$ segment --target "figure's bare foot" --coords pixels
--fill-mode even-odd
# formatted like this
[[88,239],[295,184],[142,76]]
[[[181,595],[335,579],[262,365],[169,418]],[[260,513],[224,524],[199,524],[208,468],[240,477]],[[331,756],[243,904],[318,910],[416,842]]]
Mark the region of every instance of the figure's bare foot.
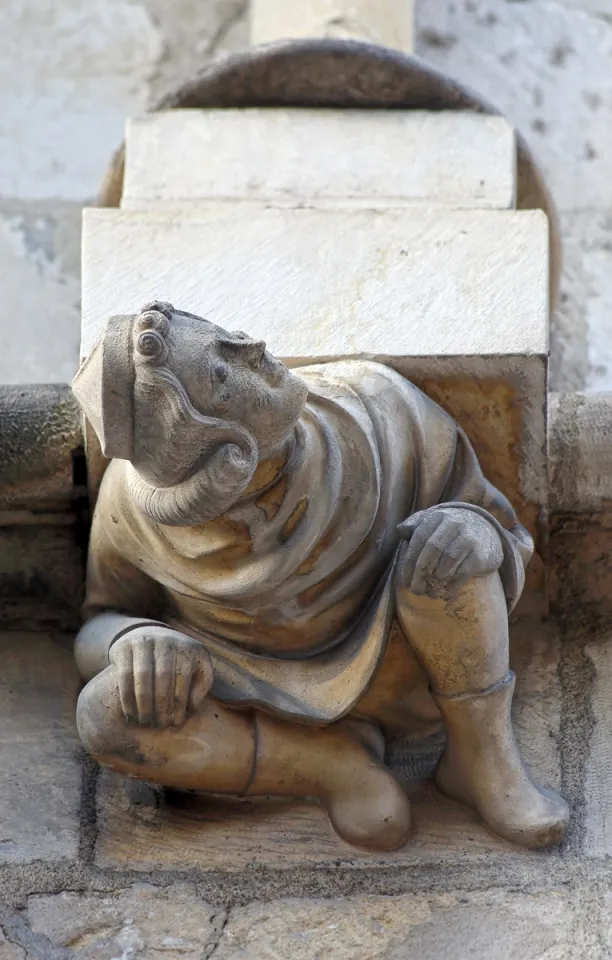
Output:
[[510,676],[487,693],[471,697],[440,697],[436,699],[445,720],[447,731],[447,746],[436,771],[435,781],[441,792],[476,811],[491,830],[506,840],[534,849],[554,846],[562,840],[569,822],[569,808],[563,799],[553,792],[536,784],[523,764],[513,735],[510,718],[510,707],[514,685],[514,675]]

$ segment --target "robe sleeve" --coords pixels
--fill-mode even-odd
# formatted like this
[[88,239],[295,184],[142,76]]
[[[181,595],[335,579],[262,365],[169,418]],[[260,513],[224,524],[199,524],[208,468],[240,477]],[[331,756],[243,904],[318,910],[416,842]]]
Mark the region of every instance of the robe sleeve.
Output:
[[119,637],[140,626],[164,624],[159,618],[162,605],[162,594],[159,585],[127,559],[120,546],[130,540],[129,518],[122,517],[120,497],[109,496],[108,486],[116,486],[111,482],[105,488],[104,484],[95,510],[90,539],[85,600],[83,612],[84,624],[76,637],[74,650],[77,666],[82,677],[88,681],[108,666],[111,646]]
[[94,513],[89,546],[86,582],[86,593],[83,613],[85,621],[105,611],[114,611],[134,617],[157,619],[162,611],[163,598],[161,586],[148,576],[127,558],[127,546],[133,544],[134,532],[131,527],[130,514],[125,509],[123,503],[125,499],[121,485],[108,473],[104,479]]
[[509,500],[485,478],[470,441],[460,427],[456,427],[456,442],[449,477],[437,507],[451,506],[469,510],[482,516],[494,526],[500,536],[505,557],[499,572],[504,587],[509,613],[514,608],[521,595],[525,580],[525,571],[533,553],[534,545],[531,535],[519,521]]

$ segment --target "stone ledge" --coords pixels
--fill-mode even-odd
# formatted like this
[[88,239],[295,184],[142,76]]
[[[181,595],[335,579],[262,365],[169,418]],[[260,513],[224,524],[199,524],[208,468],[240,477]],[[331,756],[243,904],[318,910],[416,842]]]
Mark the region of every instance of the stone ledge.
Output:
[[61,385],[0,386],[0,510],[18,510],[55,511],[69,509],[74,499],[74,458],[83,444],[78,405],[69,387]]
[[80,748],[74,720],[76,698],[80,683],[73,660],[71,646],[44,634],[2,633],[0,637],[0,747],[0,864],[30,862],[41,859],[73,859],[78,851],[80,793],[81,789]]
[[254,205],[371,208],[401,207],[509,209],[515,206],[516,149],[513,129],[503,118],[481,116],[468,112],[321,110],[298,108],[253,109],[179,110],[153,114],[127,122],[126,167],[122,208],[144,208],[162,203],[189,209],[197,202],[215,201]]

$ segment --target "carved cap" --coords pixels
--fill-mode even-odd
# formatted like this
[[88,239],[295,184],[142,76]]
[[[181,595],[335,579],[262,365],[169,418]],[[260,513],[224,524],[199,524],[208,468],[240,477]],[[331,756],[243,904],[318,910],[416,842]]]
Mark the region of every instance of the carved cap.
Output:
[[72,389],[85,415],[96,431],[104,457],[131,460],[134,448],[133,438],[134,426],[133,392],[135,375],[133,351],[134,330],[140,331],[136,344],[137,353],[146,362],[160,363],[165,358],[166,346],[165,337],[174,309],[170,304],[156,301],[146,305],[139,315],[118,315],[110,318],[88,357],[82,364],[72,383]]

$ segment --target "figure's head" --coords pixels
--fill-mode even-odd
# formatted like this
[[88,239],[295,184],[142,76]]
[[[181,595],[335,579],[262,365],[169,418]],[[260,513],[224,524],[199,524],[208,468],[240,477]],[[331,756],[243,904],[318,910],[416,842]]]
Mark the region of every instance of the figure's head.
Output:
[[75,394],[98,435],[105,455],[131,461],[134,468],[132,491],[142,509],[159,522],[180,525],[191,525],[224,513],[246,489],[259,462],[282,449],[294,430],[307,396],[306,384],[266,351],[265,344],[242,333],[230,333],[205,320],[174,309],[169,303],[153,302],[137,316],[113,317],[72,384]]

